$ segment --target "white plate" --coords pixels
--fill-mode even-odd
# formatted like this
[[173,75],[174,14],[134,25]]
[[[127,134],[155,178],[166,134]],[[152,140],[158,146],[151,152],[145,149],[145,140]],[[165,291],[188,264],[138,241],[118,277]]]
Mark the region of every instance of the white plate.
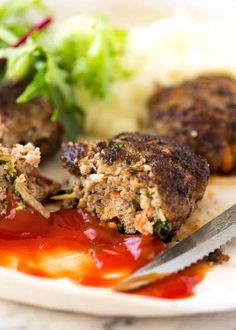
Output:
[[[56,280],[44,279],[26,275],[16,271],[0,267],[0,297],[16,302],[20,302],[52,309],[72,311],[88,313],[100,315],[119,315],[143,317],[144,316],[167,316],[182,315],[232,310],[236,308],[236,283],[235,279],[236,271],[236,241],[226,246],[225,251],[231,256],[230,260],[227,264],[216,266],[206,274],[206,278],[197,286],[193,297],[185,299],[171,300],[165,299],[149,298],[121,293],[116,293],[109,289],[87,287],[76,285],[66,279]],[[179,236],[184,237],[186,228],[191,227],[193,223],[203,224],[227,208],[234,204],[236,193],[236,176],[229,178],[212,178],[204,198],[200,203],[198,208],[187,222],[187,226],[181,230]],[[53,166],[45,168],[45,173],[50,174],[57,172],[57,169]],[[59,173],[63,176],[63,171]]]
[[[205,313],[230,310],[236,308],[236,243],[228,245],[227,250],[231,258],[227,264],[215,267],[207,273],[205,280],[196,287],[196,294],[190,298],[177,300],[155,299],[112,292],[108,289],[86,287],[75,285],[66,280],[49,280],[26,275],[9,269],[0,268],[0,297],[14,301],[48,308],[89,313],[100,315],[121,315],[142,317],[143,316],[166,316]],[[163,8],[164,1],[126,0],[84,0],[78,1],[50,0],[58,14],[58,18],[80,13],[103,12],[112,16],[113,20],[125,24],[147,24],[158,16],[170,13],[175,5],[190,3],[194,5],[192,1],[165,1],[169,8]],[[190,226],[193,221],[204,222],[209,220],[236,202],[236,177],[212,181],[205,198],[201,203],[203,211],[199,208],[188,222]],[[214,1],[214,9],[217,14],[221,11],[222,1]],[[57,177],[59,174],[52,165],[47,167],[47,172]],[[224,1],[224,8],[225,12],[229,7],[230,1]],[[210,5],[212,1],[204,2],[205,10]],[[179,234],[184,236],[185,232],[184,227]],[[64,174],[60,171],[60,176]]]

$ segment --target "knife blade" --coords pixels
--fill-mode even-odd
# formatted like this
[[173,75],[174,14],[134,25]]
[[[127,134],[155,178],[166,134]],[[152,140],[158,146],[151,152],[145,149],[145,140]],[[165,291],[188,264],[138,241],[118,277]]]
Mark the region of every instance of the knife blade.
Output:
[[114,289],[120,291],[126,291],[133,290],[146,285],[171,274],[179,271],[202,259],[204,257],[218,248],[225,244],[236,236],[236,204],[206,224],[198,230],[174,246],[166,250],[143,267],[120,282]]

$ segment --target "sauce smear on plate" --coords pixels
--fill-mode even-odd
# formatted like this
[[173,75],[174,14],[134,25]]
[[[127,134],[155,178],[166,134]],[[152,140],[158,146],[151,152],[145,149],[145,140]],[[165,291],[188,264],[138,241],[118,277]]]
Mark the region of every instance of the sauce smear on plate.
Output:
[[[52,214],[50,219],[46,219],[30,208],[19,211],[13,209],[5,216],[0,218],[0,265],[18,270],[25,273],[38,276],[52,278],[67,278],[81,284],[86,285],[106,287],[112,287],[124,278],[146,263],[165,248],[165,244],[151,236],[131,235],[118,234],[115,230],[100,225],[95,218],[82,210],[73,209],[60,211]],[[173,299],[188,297],[192,295],[195,286],[203,279],[207,268],[206,264],[202,263],[191,267],[178,274],[172,275],[153,284],[133,292],[135,294]]]

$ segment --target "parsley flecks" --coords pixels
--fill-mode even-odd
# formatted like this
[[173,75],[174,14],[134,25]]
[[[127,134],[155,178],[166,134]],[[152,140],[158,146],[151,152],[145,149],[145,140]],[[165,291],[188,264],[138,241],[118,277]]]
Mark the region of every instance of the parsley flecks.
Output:
[[150,191],[148,190],[146,191],[146,195],[151,201],[153,199],[155,194],[154,191]]
[[7,175],[6,177],[8,181],[12,187],[12,189],[13,193],[17,196],[19,196],[19,194],[15,187],[15,180],[17,176],[17,171],[14,166],[11,160],[10,156],[0,156],[0,165],[4,165],[4,167],[7,173]]
[[25,204],[21,201],[20,201],[15,209],[17,211],[21,211],[25,209],[26,208]]
[[168,237],[170,233],[172,228],[171,224],[167,221],[162,221],[158,219],[154,225],[153,229],[153,233],[154,235],[165,239],[168,238]]

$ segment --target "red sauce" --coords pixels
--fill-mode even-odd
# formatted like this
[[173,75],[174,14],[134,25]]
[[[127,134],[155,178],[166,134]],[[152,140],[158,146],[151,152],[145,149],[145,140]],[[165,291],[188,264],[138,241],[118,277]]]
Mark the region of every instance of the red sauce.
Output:
[[[112,229],[99,225],[96,219],[82,210],[65,210],[57,212],[51,215],[50,219],[46,219],[31,209],[17,211],[13,209],[4,217],[0,218],[0,265],[18,270],[28,274],[51,278],[67,278],[84,285],[111,287],[146,263],[166,247],[162,242],[151,236],[131,235],[122,235]],[[204,278],[205,270],[203,266],[194,266],[176,275],[171,276],[139,290],[134,293],[156,297],[170,298],[170,299],[187,297],[193,294],[193,288]]]
[[204,279],[206,271],[210,268],[209,264],[205,262],[200,262],[197,264],[195,264],[188,268],[176,274],[171,275],[155,283],[143,288],[138,289],[133,293],[147,296],[156,297],[170,299],[174,299],[185,298],[189,297],[193,295],[195,286]]

